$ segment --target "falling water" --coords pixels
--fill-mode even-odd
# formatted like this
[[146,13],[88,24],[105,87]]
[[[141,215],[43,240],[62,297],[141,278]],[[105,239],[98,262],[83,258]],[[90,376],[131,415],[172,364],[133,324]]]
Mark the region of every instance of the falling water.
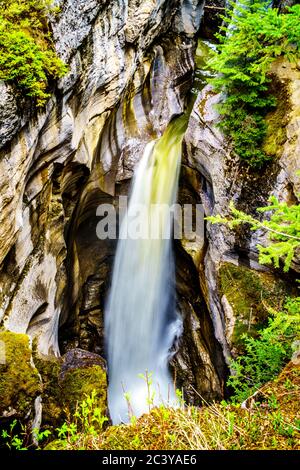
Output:
[[[168,369],[169,350],[181,328],[181,322],[177,314],[175,304],[174,263],[170,233],[169,215],[167,211],[158,209],[164,205],[171,206],[176,200],[183,136],[186,126],[186,116],[181,116],[170,124],[162,137],[156,142],[149,142],[135,172],[128,209],[122,221],[113,271],[112,284],[105,314],[105,320],[108,355],[109,379],[109,406],[112,422],[128,422],[130,411],[137,417],[149,409],[149,393],[146,381],[140,375],[151,376],[151,394],[154,404],[164,403],[169,404],[175,401],[174,387]],[[141,229],[155,224],[161,234],[157,237],[148,234],[137,239],[127,236],[129,226],[134,219],[137,206],[143,208],[143,221]]]

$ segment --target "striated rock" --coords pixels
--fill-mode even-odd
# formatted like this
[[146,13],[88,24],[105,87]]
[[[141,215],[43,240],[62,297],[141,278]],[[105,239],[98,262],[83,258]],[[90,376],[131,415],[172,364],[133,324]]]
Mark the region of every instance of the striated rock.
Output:
[[100,2],[96,0],[55,0],[52,5],[60,9],[59,14],[53,16],[50,20],[56,49],[59,55],[64,61],[69,62],[71,56],[75,54],[92,29],[95,20],[99,12],[104,9],[109,2],[108,0],[103,0]]
[[[50,18],[57,53],[69,64],[69,73],[60,80],[45,109],[31,116],[24,104],[24,113],[17,112],[12,101],[5,105],[4,128],[6,145],[0,152],[1,191],[0,196],[0,322],[5,329],[28,335],[35,340],[38,354],[35,360],[43,381],[43,422],[58,424],[62,418],[61,402],[70,410],[78,399],[98,381],[105,390],[104,365],[99,356],[79,350],[84,349],[105,356],[103,314],[115,249],[115,240],[99,240],[96,235],[97,218],[96,211],[100,202],[117,205],[118,195],[127,195],[133,171],[147,143],[161,135],[172,118],[185,110],[187,95],[191,89],[194,65],[195,35],[199,28],[204,2],[200,0],[147,0],[109,1],[55,0],[61,11]],[[187,394],[192,402],[197,402],[195,388],[208,399],[222,396],[224,369],[222,353],[214,337],[213,326],[205,307],[199,285],[194,285],[190,292],[184,292],[183,282],[178,282],[180,298],[178,309],[184,320],[184,338],[178,345],[180,351],[173,363],[180,385],[190,384]],[[184,261],[181,276],[190,276],[203,260],[204,239],[200,239],[193,243],[186,240],[185,247],[192,257]],[[202,183],[191,170],[188,193],[195,195]],[[67,389],[74,391],[73,401],[67,402]],[[22,122],[13,123],[14,116],[22,115]],[[63,361],[51,357],[65,352]],[[83,388],[77,384],[82,380],[86,383]]]
[[[228,214],[229,201],[233,200],[236,207],[257,217],[256,208],[266,205],[269,196],[274,193],[279,199],[295,204],[299,190],[298,160],[299,150],[299,115],[300,72],[295,65],[281,59],[274,63],[272,69],[274,89],[280,99],[277,109],[267,117],[269,129],[265,144],[271,152],[276,141],[276,153],[273,158],[273,162],[259,172],[247,169],[231,151],[230,145],[217,127],[219,117],[214,107],[219,98],[208,84],[200,94],[195,103],[185,138],[186,150],[184,164],[199,174],[198,178],[201,182],[199,192],[206,215],[217,214]],[[257,244],[266,245],[266,234],[261,231],[254,232],[243,226],[234,232],[221,225],[207,224],[205,236],[206,242],[202,251],[203,262],[198,268],[202,290],[213,321],[215,335],[223,348],[224,356],[229,359],[232,352],[236,352],[236,341],[243,331],[254,328],[260,322],[258,313],[264,294],[271,299],[277,289],[282,293],[275,294],[279,304],[275,306],[280,308],[280,301],[289,290],[290,279],[278,280],[272,273],[272,269],[259,265]],[[223,288],[223,274],[231,272],[228,281],[228,290]],[[292,267],[298,272],[299,266],[297,259]],[[244,286],[239,283],[242,278],[248,280]],[[260,297],[265,288],[266,292]],[[249,319],[251,312],[253,316]]]
[[13,89],[8,85],[1,81],[0,84],[0,149],[8,142],[10,141],[13,136],[18,130],[20,126],[20,118],[18,112],[17,105],[14,94]]
[[183,32],[193,37],[195,33],[198,29],[200,24],[203,13],[204,6],[205,2],[198,0],[180,0],[179,13],[175,20],[175,31],[180,33]]
[[[148,141],[161,134],[171,118],[183,111],[187,92],[192,79],[194,42],[190,37],[199,28],[198,1],[184,2],[184,13],[181,1],[140,2],[133,0],[128,2],[65,0],[57,0],[60,11],[51,20],[56,49],[61,57],[70,63],[70,72],[59,82],[58,87],[45,108],[30,119],[27,113],[17,136],[12,138],[19,125],[16,120],[16,105],[8,88],[4,89],[5,113],[2,124],[7,146],[0,151],[1,190],[0,199],[1,214],[0,219],[0,318],[5,328],[37,338],[38,350],[43,354],[59,355],[58,332],[59,324],[72,325],[68,331],[68,342],[90,348],[92,343],[103,341],[103,306],[113,251],[111,247],[99,244],[95,231],[97,206],[100,202],[111,201],[120,191],[116,187],[120,181],[127,192],[126,180],[132,176],[133,168]],[[97,352],[103,352],[103,346],[98,346]],[[87,226],[93,233],[83,232]],[[89,342],[88,331],[93,331]]]

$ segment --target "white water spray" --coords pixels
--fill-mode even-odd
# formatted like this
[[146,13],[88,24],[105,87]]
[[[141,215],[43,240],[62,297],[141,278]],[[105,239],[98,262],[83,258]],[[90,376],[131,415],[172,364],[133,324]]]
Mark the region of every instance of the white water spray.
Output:
[[[135,173],[128,210],[122,221],[113,271],[112,284],[105,314],[105,323],[108,353],[109,385],[108,397],[110,414],[114,424],[128,421],[130,412],[137,416],[149,410],[149,397],[154,403],[175,404],[174,388],[168,369],[169,350],[181,328],[181,321],[176,313],[175,300],[175,276],[171,237],[145,238],[132,239],[127,236],[128,224],[132,222],[137,205],[143,205],[146,224],[154,220],[160,224],[160,234],[165,234],[169,229],[168,214],[164,211],[157,212],[162,205],[172,206],[176,199],[183,138],[186,125],[186,117],[181,117],[171,123],[159,141],[149,143]],[[138,374],[151,374],[152,383],[151,388],[155,395],[150,397],[147,382]],[[126,391],[127,401],[124,396]]]

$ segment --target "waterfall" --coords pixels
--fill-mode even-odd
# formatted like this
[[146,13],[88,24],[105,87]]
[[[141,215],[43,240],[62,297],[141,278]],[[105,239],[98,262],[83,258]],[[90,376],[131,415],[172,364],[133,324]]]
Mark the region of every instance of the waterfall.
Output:
[[[105,312],[105,323],[108,358],[109,380],[108,399],[110,414],[114,424],[129,421],[130,410],[136,417],[149,410],[149,399],[156,405],[161,403],[174,405],[175,401],[174,387],[168,369],[169,352],[176,336],[180,333],[182,326],[175,306],[175,277],[169,213],[165,208],[171,206],[176,200],[183,138],[187,119],[184,115],[170,123],[162,137],[156,142],[148,143],[135,172],[127,211],[121,223],[118,243],[113,270],[112,283]],[[137,207],[143,213],[139,220],[141,237],[130,236],[129,226],[135,223]],[[152,230],[158,232],[154,236]],[[148,374],[149,380],[144,380]]]

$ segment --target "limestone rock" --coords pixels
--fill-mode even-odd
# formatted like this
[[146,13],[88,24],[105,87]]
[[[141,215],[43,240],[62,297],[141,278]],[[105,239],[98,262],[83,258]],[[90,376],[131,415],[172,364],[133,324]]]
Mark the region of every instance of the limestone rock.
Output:
[[295,341],[292,346],[293,346],[294,350],[291,360],[292,363],[299,366],[300,364],[300,341]]
[[59,7],[60,13],[56,14],[50,19],[56,48],[57,52],[64,61],[68,62],[70,58],[79,48],[90,32],[93,24],[100,10],[104,8],[109,1],[104,0],[100,2],[96,0],[55,0],[52,6]]
[[13,90],[10,86],[1,81],[0,84],[0,149],[8,142],[9,142],[14,135],[18,130],[20,126],[20,119],[16,102]]
[[[276,139],[277,131],[281,142],[277,147],[278,153],[271,163],[259,172],[249,171],[232,152],[230,145],[217,127],[219,117],[214,106],[221,98],[214,93],[210,85],[206,86],[196,100],[185,137],[186,149],[184,164],[198,173],[201,184],[199,192],[206,215],[217,214],[227,215],[230,201],[234,202],[237,208],[256,216],[256,208],[266,205],[270,195],[274,194],[281,200],[294,204],[299,194],[299,176],[296,171],[299,165],[299,113],[300,73],[295,64],[291,64],[284,60],[280,59],[272,65],[273,80],[280,95],[280,105],[282,109],[278,108],[277,114],[284,113],[285,117],[284,121],[272,116],[267,116],[271,131],[270,139]],[[266,234],[261,231],[252,231],[245,226],[234,232],[223,226],[207,224],[205,236],[206,243],[204,251],[203,271],[199,270],[202,288],[213,321],[216,338],[222,344],[224,356],[229,359],[234,348],[234,330],[241,327],[238,319],[241,311],[235,309],[226,292],[221,290],[218,278],[224,262],[232,265],[231,269],[250,270],[252,278],[247,286],[237,288],[242,298],[247,298],[247,289],[255,288],[257,278],[272,276],[268,267],[259,266],[257,244],[265,245],[267,243]],[[299,260],[291,266],[297,271],[299,270]]]
[[[83,226],[89,226],[93,232],[89,236],[93,253],[98,253],[99,246],[95,231],[96,209],[99,203],[117,196],[116,186],[122,181],[124,189],[147,142],[161,134],[172,117],[182,112],[185,105],[185,95],[192,80],[194,40],[190,36],[190,23],[197,31],[200,19],[195,13],[199,1],[190,1],[184,13],[185,20],[178,31],[174,26],[182,16],[182,1],[141,2],[134,0],[126,2],[105,1],[57,0],[60,11],[50,18],[57,52],[70,66],[69,72],[59,83],[45,109],[30,117],[25,104],[21,114],[10,88],[1,83],[0,93],[1,139],[6,145],[0,152],[1,191],[0,196],[0,319],[5,329],[26,334],[37,339],[38,350],[43,354],[59,355],[58,333],[59,325],[74,324],[69,329],[69,342],[90,347],[84,336],[88,328],[93,331],[92,339],[104,334],[100,317],[103,313],[102,304],[107,286],[103,281],[107,276],[112,262],[98,254],[88,264],[85,260],[87,244],[79,240]],[[86,298],[82,301],[81,293],[89,279],[95,278],[102,265],[106,267],[106,274],[99,278],[100,285],[94,289],[102,299],[93,300],[96,310],[89,310],[91,301]],[[81,329],[80,338],[71,341],[70,336],[77,334],[75,324]],[[102,252],[112,256],[111,248],[101,248]]]
[[69,351],[64,355],[60,375],[60,380],[64,380],[66,374],[74,369],[90,367],[95,366],[93,365],[101,366],[104,371],[106,368],[106,364],[102,357],[95,354],[84,350],[78,349],[74,349]]

